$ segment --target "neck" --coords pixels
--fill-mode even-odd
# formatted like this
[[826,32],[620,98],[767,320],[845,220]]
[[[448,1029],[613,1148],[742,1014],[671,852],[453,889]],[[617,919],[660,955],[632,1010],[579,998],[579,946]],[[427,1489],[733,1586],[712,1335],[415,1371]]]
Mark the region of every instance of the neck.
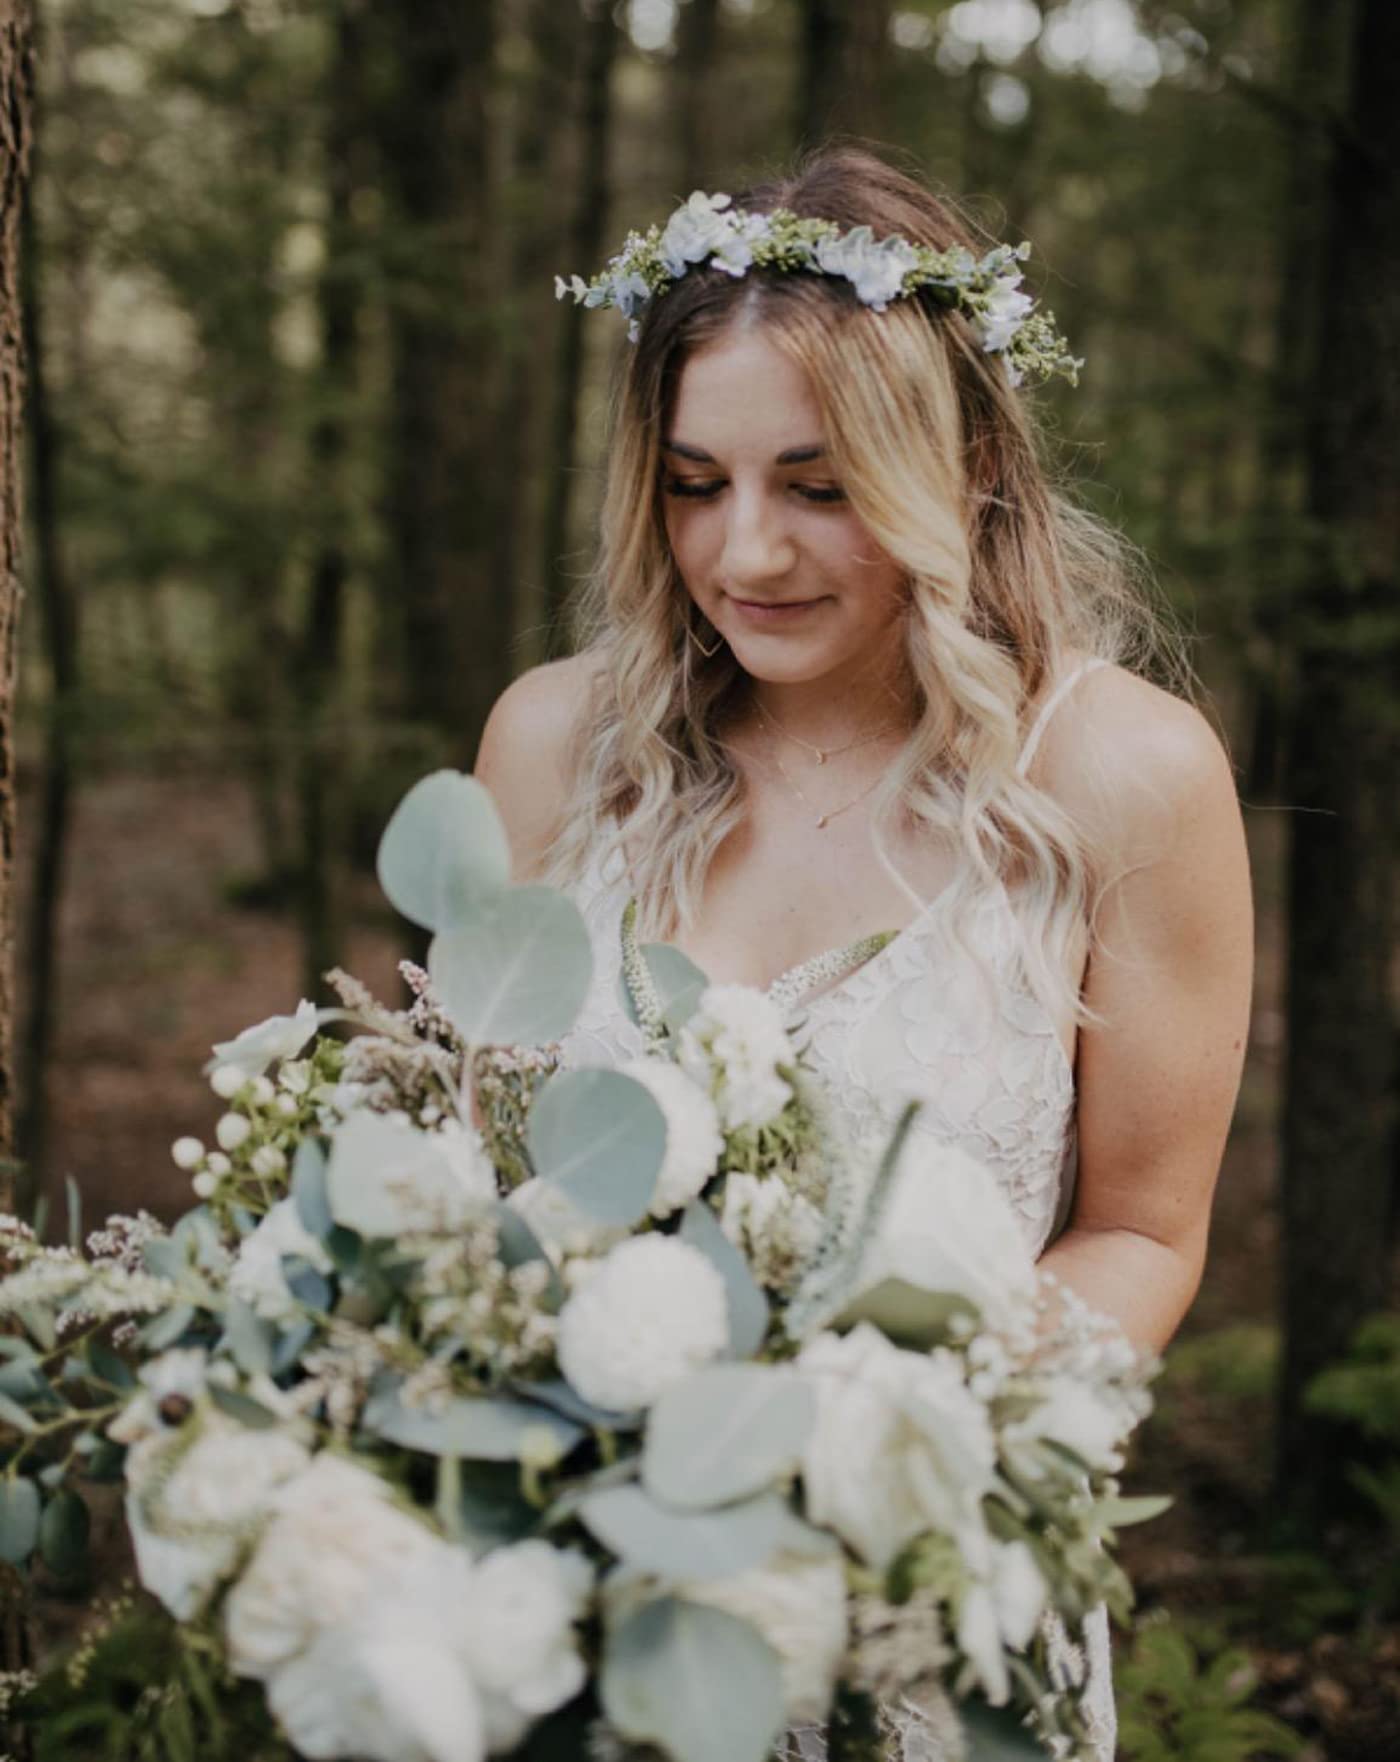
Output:
[[827,679],[797,682],[751,681],[749,698],[761,721],[765,716],[785,734],[818,748],[831,749],[880,731],[904,734],[917,720],[913,694],[909,686],[889,679],[867,677],[839,687]]

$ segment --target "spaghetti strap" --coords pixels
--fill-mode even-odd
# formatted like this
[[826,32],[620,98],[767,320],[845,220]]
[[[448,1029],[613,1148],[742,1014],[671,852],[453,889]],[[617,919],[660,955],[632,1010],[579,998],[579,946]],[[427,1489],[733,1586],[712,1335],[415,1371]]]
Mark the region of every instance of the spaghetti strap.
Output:
[[1017,774],[1024,777],[1027,773],[1046,729],[1056,709],[1083,676],[1110,663],[1102,657],[1090,657],[1071,670],[1059,683],[1042,705],[1031,727],[1017,762]]

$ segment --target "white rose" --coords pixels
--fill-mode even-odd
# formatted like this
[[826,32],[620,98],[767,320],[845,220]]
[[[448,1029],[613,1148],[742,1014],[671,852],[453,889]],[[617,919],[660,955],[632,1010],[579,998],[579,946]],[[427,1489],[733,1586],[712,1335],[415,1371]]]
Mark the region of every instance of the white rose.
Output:
[[711,1605],[750,1623],[772,1647],[779,1661],[785,1714],[791,1723],[816,1723],[825,1720],[847,1643],[846,1575],[840,1558],[815,1560],[780,1554],[766,1565],[727,1578],[684,1583],[678,1591],[686,1600]]
[[593,1587],[593,1570],[582,1553],[557,1549],[542,1540],[531,1540],[495,1550],[476,1563],[470,1597],[462,1601],[458,1614],[463,1652],[472,1677],[482,1694],[488,1746],[494,1752],[515,1749],[534,1720],[569,1702],[584,1686],[588,1671],[578,1650],[574,1626],[584,1612]]
[[680,1209],[697,1197],[714,1173],[724,1148],[718,1114],[706,1088],[701,1087],[683,1070],[667,1060],[640,1057],[621,1066],[622,1073],[643,1084],[661,1108],[666,1122],[666,1148],[650,1207],[651,1215],[661,1219]]
[[899,1349],[872,1325],[863,1322],[846,1335],[820,1334],[804,1348],[797,1361],[799,1371],[811,1384],[817,1397],[817,1420],[804,1452],[802,1470],[807,1512],[813,1522],[835,1530],[868,1564],[883,1570],[915,1536],[934,1530],[960,1540],[965,1530],[981,1531],[980,1500],[992,1484],[996,1444],[985,1410],[964,1386],[962,1362],[950,1352],[918,1353]]
[[213,1051],[218,1064],[237,1067],[247,1080],[262,1074],[271,1062],[296,1058],[317,1030],[320,1015],[313,1001],[303,999],[292,1016],[274,1016],[243,1031],[231,1041],[214,1044]]
[[778,1069],[793,1064],[794,1056],[778,1006],[764,994],[750,987],[734,984],[709,986],[701,995],[697,1008],[682,1028],[678,1041],[678,1065],[708,1094],[713,1095],[725,1129],[765,1126],[780,1114],[792,1096],[792,1087]]
[[304,1228],[293,1199],[289,1197],[272,1206],[253,1232],[241,1242],[228,1280],[229,1293],[247,1303],[263,1319],[280,1324],[296,1320],[301,1310],[287,1283],[282,1266],[283,1256],[299,1256],[321,1272],[329,1272],[333,1264],[322,1243]]
[[1008,1199],[992,1174],[963,1150],[914,1132],[904,1143],[895,1177],[874,1236],[865,1254],[855,1291],[865,1291],[890,1277],[925,1290],[958,1294],[976,1306],[987,1325],[1004,1328],[1029,1318],[1038,1287],[1034,1260]]
[[1041,1383],[1039,1404],[1023,1419],[1011,1422],[1007,1428],[1008,1439],[1037,1438],[1051,1440],[1077,1453],[1088,1467],[1114,1471],[1121,1466],[1120,1448],[1137,1419],[1130,1406],[1091,1384],[1068,1375],[1054,1374]]
[[268,1704],[297,1750],[308,1758],[359,1757],[371,1762],[480,1762],[487,1749],[482,1699],[462,1657],[461,1634],[463,1612],[477,1594],[471,1561],[465,1551],[436,1540],[397,1572],[389,1562],[349,1620],[323,1627],[301,1652],[273,1671],[267,1683]]
[[612,1249],[562,1307],[559,1319],[558,1360],[564,1376],[581,1397],[606,1410],[626,1412],[650,1405],[665,1389],[723,1353],[730,1342],[725,1281],[707,1257],[698,1250],[674,1238],[651,1234],[629,1239]]
[[310,1458],[305,1446],[291,1434],[275,1429],[253,1430],[212,1408],[198,1415],[196,1440],[190,1445],[175,1431],[154,1432],[140,1438],[128,1451],[126,1513],[141,1582],[182,1622],[198,1614],[216,1587],[233,1569],[279,1486],[304,1470]]
[[478,1133],[471,1128],[429,1133],[366,1110],[355,1111],[334,1133],[326,1176],[329,1207],[336,1221],[365,1237],[390,1238],[414,1231],[449,1232],[460,1229],[474,1212],[496,1200],[496,1175]]
[[374,1474],[341,1457],[324,1452],[276,1493],[272,1514],[249,1565],[227,1598],[224,1614],[229,1661],[236,1674],[265,1679],[309,1647],[322,1630],[348,1623],[395,1575],[427,1560],[441,1543],[422,1523],[395,1504],[389,1486]]

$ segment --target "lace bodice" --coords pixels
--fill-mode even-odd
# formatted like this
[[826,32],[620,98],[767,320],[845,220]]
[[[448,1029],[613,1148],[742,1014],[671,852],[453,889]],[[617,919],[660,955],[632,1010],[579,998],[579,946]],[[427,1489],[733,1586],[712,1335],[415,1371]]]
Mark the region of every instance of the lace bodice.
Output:
[[[842,972],[841,950],[814,957],[782,975],[767,989],[781,1007],[849,1142],[886,1129],[909,1097],[922,1101],[912,1129],[968,1150],[1003,1187],[1037,1256],[1068,1213],[1075,1164],[1074,1075],[1064,1047],[1067,1024],[1055,1021],[1025,982],[1020,923],[1004,886],[988,892],[959,933],[949,921],[946,891],[930,901],[912,922],[860,965]],[[644,1052],[644,1039],[625,1009],[620,966],[620,919],[631,891],[619,852],[609,865],[595,861],[571,893],[587,921],[594,951],[594,979],[578,1021],[563,1043],[563,1062],[571,1067],[618,1063]],[[1106,1612],[1097,1610],[1087,1629],[1096,1758],[1113,1762],[1114,1730]],[[890,1713],[894,1725],[905,1723],[895,1752],[904,1762],[942,1762],[943,1752],[913,1715]],[[825,1753],[820,1733],[803,1732],[788,1739],[788,1755],[814,1762]],[[1024,769],[1053,707],[1086,668],[1080,668],[1050,698],[1021,756]]]

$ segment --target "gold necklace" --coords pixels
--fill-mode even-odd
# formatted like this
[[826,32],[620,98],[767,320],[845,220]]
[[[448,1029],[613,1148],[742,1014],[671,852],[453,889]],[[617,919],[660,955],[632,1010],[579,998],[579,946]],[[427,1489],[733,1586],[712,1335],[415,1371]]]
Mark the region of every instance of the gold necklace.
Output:
[[814,822],[816,829],[824,830],[830,821],[865,799],[875,788],[881,780],[881,772],[859,794],[837,807],[819,812],[791,776],[776,753],[772,755],[774,763],[788,786],[808,811],[816,816]]
[[851,742],[835,748],[825,748],[815,745],[792,733],[779,723],[755,700],[754,705],[761,721],[774,732],[813,752],[819,765],[824,764],[829,757],[839,755],[867,744],[892,730],[894,725],[889,724]]

